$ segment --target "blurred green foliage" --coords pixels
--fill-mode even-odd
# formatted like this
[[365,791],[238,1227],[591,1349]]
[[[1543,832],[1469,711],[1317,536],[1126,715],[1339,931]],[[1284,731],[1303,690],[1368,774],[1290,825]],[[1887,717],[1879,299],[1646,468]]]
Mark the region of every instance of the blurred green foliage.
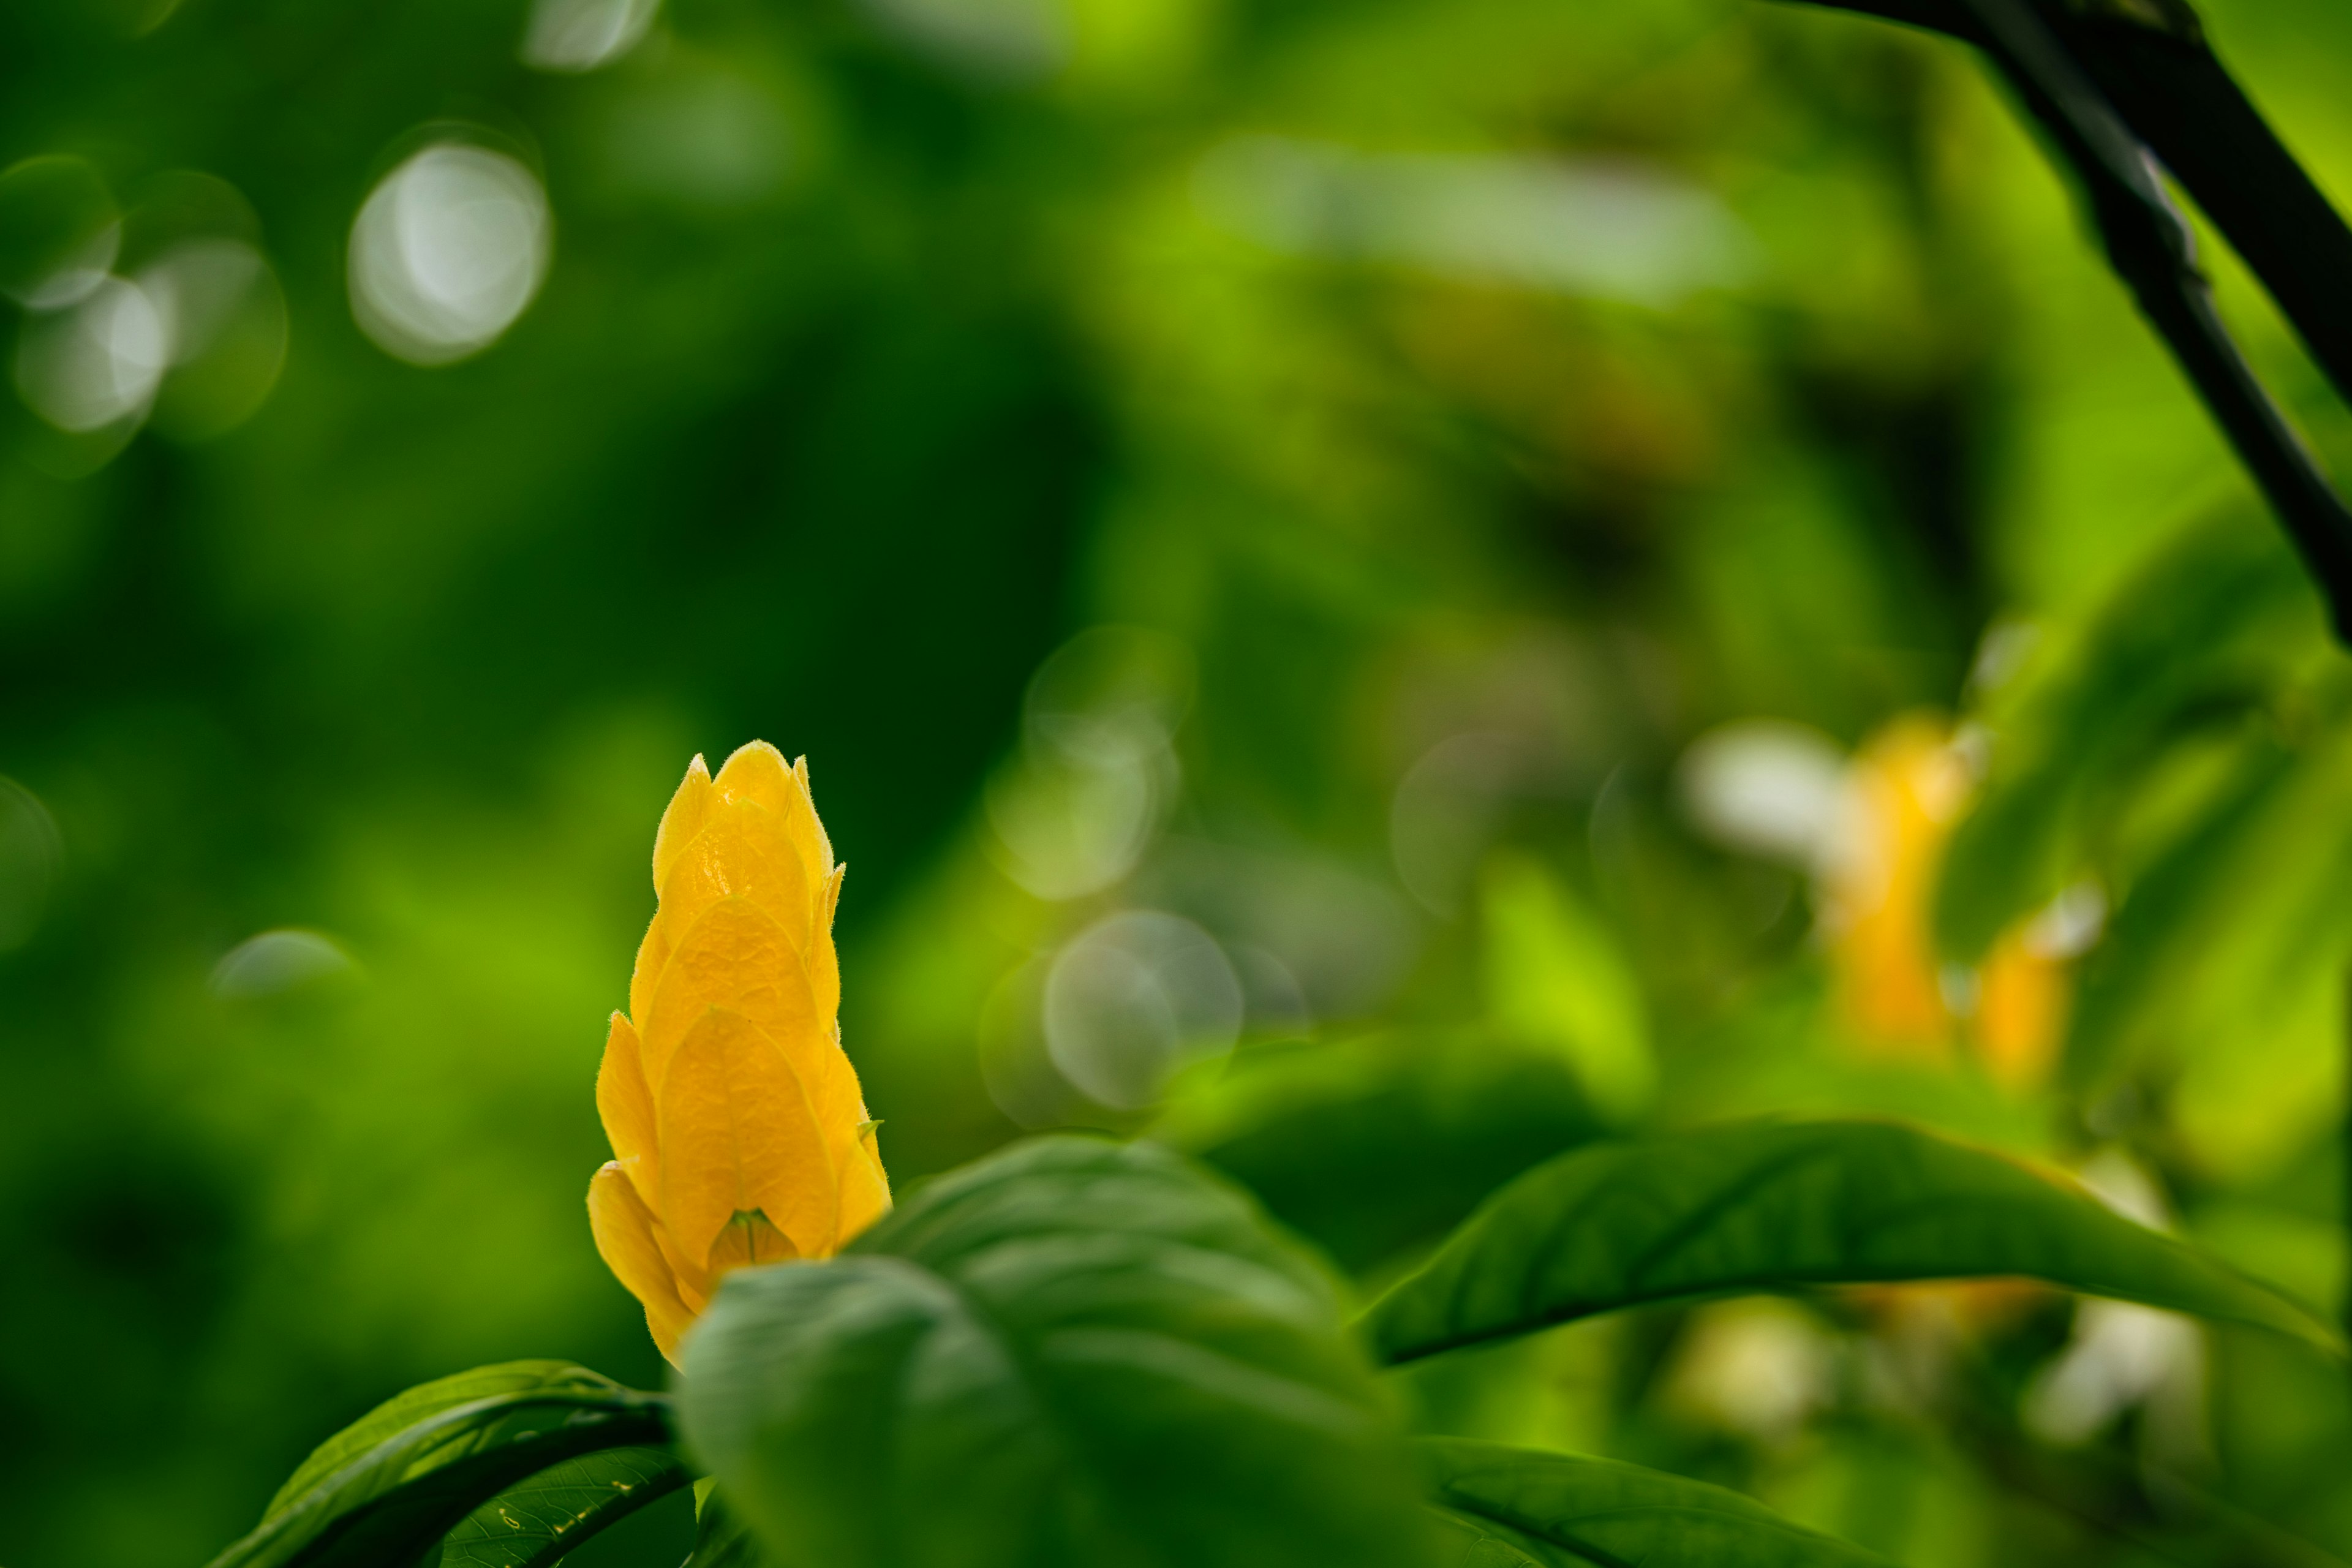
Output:
[[[1238,0],[677,0],[597,69],[551,71],[526,5],[312,8],[205,0],[29,0],[0,11],[0,167],[57,159],[0,182],[0,281],[25,297],[82,258],[194,300],[196,240],[261,258],[215,338],[116,418],[66,432],[77,302],[21,305],[0,444],[0,1560],[194,1563],[239,1534],[318,1438],[400,1388],[468,1364],[560,1355],[647,1387],[662,1373],[635,1308],[590,1248],[580,1195],[603,1151],[589,1086],[645,919],[652,826],[687,757],[761,735],[802,753],[844,859],[845,1032],[901,1183],[1045,1125],[1149,1126],[1161,1109],[1123,1089],[1118,975],[1191,975],[1154,1066],[1176,1069],[1165,1136],[1202,1152],[1373,1283],[1535,1157],[1612,1128],[1770,1109],[1887,1110],[2062,1163],[2325,1307],[2339,1296],[2347,669],[2242,475],[2107,274],[2036,147],[1962,52],[1873,22],[1735,0],[1241,5]],[[2314,1562],[2352,1555],[2336,1464],[2352,1407],[2290,1347],[1984,1291],[1715,1304],[1578,1327],[1412,1375],[1426,1429],[1572,1447],[1709,1477],[1906,1562]],[[1874,1041],[1843,1000],[1887,967],[1834,942],[1835,868],[1706,831],[1687,798],[1691,744],[1732,720],[1792,721],[1848,753],[1915,710],[1957,714],[1983,791],[1918,921],[1937,1040]],[[545,191],[551,248],[530,308],[474,356],[429,369],[392,358],[355,323],[346,247],[372,189],[440,137],[509,157]],[[2352,197],[2351,15],[2326,0],[2215,0],[2216,44],[2325,186]],[[2064,890],[2090,885],[2110,913],[2094,946],[2056,942],[2074,1025],[2048,1071],[1995,1070],[1989,953]],[[2324,451],[2352,469],[2352,428],[2248,280],[2217,254],[2225,306]],[[98,284],[117,380],[142,364],[140,302]],[[1329,1164],[1283,1147],[1299,1124],[1334,1141]]]

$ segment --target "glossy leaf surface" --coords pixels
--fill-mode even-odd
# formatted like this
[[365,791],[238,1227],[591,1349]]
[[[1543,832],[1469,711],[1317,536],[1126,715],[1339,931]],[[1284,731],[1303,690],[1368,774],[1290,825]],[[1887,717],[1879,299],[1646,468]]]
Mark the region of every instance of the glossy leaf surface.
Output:
[[1663,1472],[1612,1460],[1459,1439],[1427,1439],[1419,1445],[1432,1476],[1433,1510],[1451,1528],[1452,1562],[1463,1568],[1885,1568],[1885,1560],[1852,1544],[1795,1524],[1737,1492]]
[[474,1510],[445,1539],[439,1561],[448,1568],[548,1568],[594,1535],[689,1483],[692,1476],[673,1450],[665,1446],[602,1450],[567,1460],[508,1489]]
[[584,1454],[613,1448],[663,1444],[669,1438],[666,1399],[623,1387],[586,1369],[551,1361],[487,1367],[417,1387],[390,1401],[320,1447],[282,1490],[259,1527],[215,1558],[211,1568],[406,1568],[482,1504],[528,1478]]
[[2049,1179],[2007,1159],[1894,1123],[1748,1123],[1596,1146],[1540,1165],[1499,1192],[1419,1271],[1374,1304],[1365,1320],[1376,1353],[1391,1364],[1631,1305],[1683,1298],[1845,1283],[1993,1276],[2032,1277],[2070,1289],[2262,1326],[2329,1344],[2333,1334],[2303,1309],[2190,1247],[2114,1214],[2084,1190]]
[[1279,1565],[1321,1561],[1385,1568],[1425,1562],[1426,1528],[1407,1453],[1360,1352],[1340,1327],[1333,1284],[1319,1265],[1271,1229],[1246,1197],[1177,1155],[1152,1146],[1060,1136],[1030,1142],[934,1182],[832,1263],[751,1269],[731,1276],[687,1347],[682,1410],[687,1436],[780,1564],[829,1568],[1037,1568],[1078,1563]]

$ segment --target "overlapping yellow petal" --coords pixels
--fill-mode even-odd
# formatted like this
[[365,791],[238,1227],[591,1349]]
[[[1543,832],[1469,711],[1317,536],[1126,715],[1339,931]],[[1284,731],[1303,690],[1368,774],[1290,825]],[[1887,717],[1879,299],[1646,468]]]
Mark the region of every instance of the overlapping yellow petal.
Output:
[[657,826],[653,863],[653,880],[657,892],[665,883],[670,865],[699,832],[714,792],[711,777],[701,755],[694,756],[686,774]]
[[658,1107],[660,1140],[666,1152],[657,1215],[688,1257],[706,1257],[734,1215],[758,1210],[792,1243],[792,1256],[824,1257],[835,1249],[838,1198],[833,1155],[807,1095],[785,1055],[760,1028],[740,1015],[715,1008],[703,1014],[675,1056]]
[[750,1017],[788,1053],[807,1058],[825,1048],[837,1049],[829,1020],[819,1018],[811,984],[788,932],[771,914],[747,899],[729,898],[709,906],[687,931],[659,977],[642,1017],[646,1077],[658,1101],[671,1059],[688,1032],[711,1008],[724,1008]]
[[592,1219],[608,1265],[642,1302],[667,1355],[727,1269],[751,1264],[828,1256],[890,1207],[887,1182],[856,1073],[839,1043],[839,969],[830,929],[844,878],[812,804],[805,761],[788,765],[775,748],[755,742],[734,753],[714,777],[697,756],[660,822],[653,859],[658,907],[636,956],[627,1015],[614,1014],[598,1080],[598,1106],[616,1157],[591,1187]]
[[678,1339],[696,1316],[680,1297],[670,1268],[656,1238],[654,1217],[616,1161],[603,1166],[592,1180],[588,1199],[592,1231],[600,1254],[611,1270],[645,1307],[650,1330],[664,1355],[674,1360]]
[[642,1069],[640,1043],[635,1030],[625,1015],[615,1012],[610,1021],[606,1047],[598,1075],[596,1092],[598,1110],[615,1156],[614,1163],[628,1178],[641,1200],[649,1205],[656,1202],[659,1189],[657,1143],[654,1103]]
[[713,903],[739,897],[755,905],[776,921],[793,944],[804,973],[815,950],[822,947],[829,961],[832,948],[829,929],[820,927],[823,889],[810,885],[806,867],[778,817],[756,803],[718,801],[708,809],[699,834],[670,859],[656,916],[648,930],[632,981],[631,1012],[642,1019],[653,989],[668,968],[685,935]]

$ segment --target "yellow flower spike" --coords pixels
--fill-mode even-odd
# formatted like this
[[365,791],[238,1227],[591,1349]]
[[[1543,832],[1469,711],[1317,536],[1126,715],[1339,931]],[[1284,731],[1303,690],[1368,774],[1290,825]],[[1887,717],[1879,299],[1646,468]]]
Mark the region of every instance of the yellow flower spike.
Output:
[[827,1257],[890,1208],[888,1183],[856,1076],[839,1042],[839,969],[830,929],[844,877],[813,805],[805,761],[788,765],[775,748],[756,741],[735,752],[714,777],[698,755],[661,818],[652,863],[659,905],[637,952],[626,1014],[614,1014],[597,1086],[598,1109],[615,1156],[591,1183],[590,1211],[600,1253],[644,1307],[656,1341],[668,1357],[726,1271],[751,1264]]

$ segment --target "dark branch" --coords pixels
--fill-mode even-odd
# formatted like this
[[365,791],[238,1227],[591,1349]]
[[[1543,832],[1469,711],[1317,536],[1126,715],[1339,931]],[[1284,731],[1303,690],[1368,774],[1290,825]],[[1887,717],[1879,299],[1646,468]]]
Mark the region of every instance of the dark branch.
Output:
[[2183,27],[2157,29],[2096,12],[2062,20],[2061,34],[2126,121],[2164,163],[2262,279],[2341,395],[2352,400],[2352,293],[2342,281],[2352,275],[2352,232],[2208,47],[2191,17]]
[[2195,255],[2193,236],[2161,184],[2160,166],[2179,178],[2262,279],[2340,391],[2352,397],[2352,299],[2337,280],[2352,274],[2352,234],[2209,51],[2195,17],[2179,0],[2072,0],[2042,11],[2021,0],[1822,0],[1819,2],[1945,33],[1983,48],[2050,135],[2083,185],[2112,265],[2165,340],[2291,534],[2325,594],[2339,639],[2352,645],[2352,514],[2223,326]]

